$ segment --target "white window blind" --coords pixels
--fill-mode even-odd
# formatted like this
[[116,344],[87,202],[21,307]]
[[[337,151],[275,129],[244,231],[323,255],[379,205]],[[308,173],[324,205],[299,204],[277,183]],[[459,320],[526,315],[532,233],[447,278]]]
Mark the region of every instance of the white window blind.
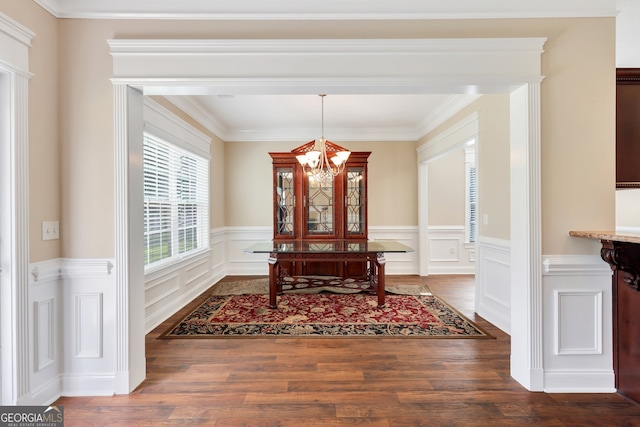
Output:
[[477,234],[477,181],[475,155],[475,141],[473,141],[468,148],[465,149],[465,179],[466,183],[465,187],[466,191],[465,196],[465,244],[473,244],[476,242]]
[[474,243],[476,240],[477,220],[476,203],[476,170],[475,166],[469,166],[468,171],[468,219],[467,217],[468,225],[468,243]]
[[169,263],[209,247],[208,191],[208,161],[198,155],[169,143],[153,135],[145,133],[143,147],[144,203],[144,263],[146,267]]

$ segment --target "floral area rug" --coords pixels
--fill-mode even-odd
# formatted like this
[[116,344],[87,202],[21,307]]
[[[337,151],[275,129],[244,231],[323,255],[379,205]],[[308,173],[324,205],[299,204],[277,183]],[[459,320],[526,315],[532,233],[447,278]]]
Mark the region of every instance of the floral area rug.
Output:
[[[356,293],[286,293],[278,296],[278,309],[268,308],[268,294],[254,293],[235,295],[212,295],[187,316],[163,334],[160,338],[270,337],[292,336],[299,337],[367,337],[470,338],[494,338],[437,297],[422,289],[421,294],[413,295],[387,294],[385,308],[378,308],[376,295]],[[417,285],[405,285],[410,289],[415,289]]]

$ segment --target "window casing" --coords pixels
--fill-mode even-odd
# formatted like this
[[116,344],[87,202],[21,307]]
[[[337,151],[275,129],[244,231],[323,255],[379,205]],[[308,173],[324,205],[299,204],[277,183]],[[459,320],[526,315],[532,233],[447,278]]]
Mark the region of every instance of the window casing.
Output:
[[145,132],[143,146],[144,210],[144,261],[145,267],[181,258],[198,250],[208,248],[208,161]]

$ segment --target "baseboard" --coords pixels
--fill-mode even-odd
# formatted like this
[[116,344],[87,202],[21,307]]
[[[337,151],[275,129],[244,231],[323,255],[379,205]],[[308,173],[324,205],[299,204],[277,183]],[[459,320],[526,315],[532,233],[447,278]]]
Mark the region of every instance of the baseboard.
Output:
[[257,276],[261,276],[268,275],[268,266],[266,258],[264,261],[253,262],[249,262],[238,264],[232,264],[228,265],[226,270],[228,275],[238,275]]
[[475,275],[475,266],[429,266],[429,275]]
[[476,308],[476,313],[481,317],[507,334],[510,335],[511,331],[510,332],[511,319],[505,316],[505,313],[495,310],[491,307],[481,302]]
[[61,380],[62,382],[62,396],[74,397],[79,396],[110,396],[114,395],[115,385],[115,374],[111,373],[107,373],[101,374],[97,373],[89,374],[79,375],[63,375]]
[[549,393],[616,393],[615,382],[615,376],[613,370],[600,371],[588,370],[545,370],[544,383],[544,392]]
[[36,390],[20,398],[16,404],[19,406],[37,406],[48,405],[55,401],[62,396],[62,384],[60,375],[56,377]]

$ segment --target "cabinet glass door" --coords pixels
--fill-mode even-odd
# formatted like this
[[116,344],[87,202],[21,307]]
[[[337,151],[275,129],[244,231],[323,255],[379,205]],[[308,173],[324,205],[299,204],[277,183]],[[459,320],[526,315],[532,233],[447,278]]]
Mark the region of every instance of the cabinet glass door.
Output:
[[276,201],[274,214],[276,221],[276,235],[283,236],[294,236],[294,208],[295,202],[294,185],[293,168],[290,167],[276,168]]
[[365,217],[366,201],[364,175],[364,167],[348,167],[346,173],[346,188],[345,201],[346,223],[346,235],[364,234],[366,230]]
[[311,177],[307,177],[305,202],[306,228],[306,234],[309,236],[324,236],[335,234],[334,215],[334,182],[333,177],[325,179],[320,182]]

